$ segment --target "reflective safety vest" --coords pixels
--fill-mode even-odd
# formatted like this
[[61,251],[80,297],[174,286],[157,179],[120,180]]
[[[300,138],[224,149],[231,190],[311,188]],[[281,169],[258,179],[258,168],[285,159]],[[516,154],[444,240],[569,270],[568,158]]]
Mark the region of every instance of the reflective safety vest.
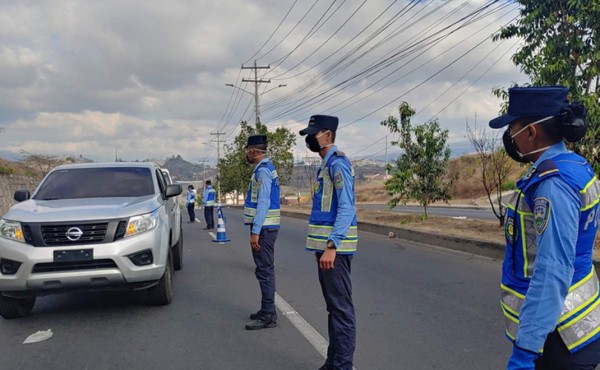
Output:
[[215,189],[212,186],[208,185],[206,191],[208,192],[206,201],[205,206],[209,207],[211,206],[215,206],[216,202],[216,193]]
[[[318,169],[314,192],[312,209],[309,221],[309,226],[306,249],[310,251],[324,251],[326,248],[326,243],[332,231],[337,215],[337,209],[338,201],[331,171],[332,165],[334,161],[343,161],[349,168],[354,179],[354,171],[351,162],[343,153],[338,151],[332,154],[328,161]],[[351,225],[347,231],[345,236],[341,241],[340,245],[336,247],[336,252],[340,254],[353,254],[356,252],[358,239],[356,215],[354,215]],[[354,188],[351,193],[354,194]]]
[[501,305],[504,314],[506,335],[514,342],[519,326],[519,315],[534,269],[537,250],[537,236],[532,208],[533,201],[527,190],[532,189],[542,181],[552,176],[559,176],[579,194],[581,199],[581,208],[575,254],[574,275],[557,325],[557,329],[564,343],[572,353],[600,337],[600,308],[599,281],[592,263],[593,245],[599,222],[600,185],[590,165],[579,155],[572,153],[562,153],[549,160],[543,161],[538,167],[517,183],[517,190],[509,202],[505,222],[506,252],[502,270]]
[[271,172],[272,181],[271,186],[270,203],[267,215],[261,228],[278,229],[280,224],[280,191],[278,175],[276,170],[272,164],[267,160],[256,167],[250,180],[249,188],[246,197],[244,207],[244,223],[249,225],[253,224],[254,218],[256,214],[258,201],[258,192],[262,184],[258,177],[258,170],[265,167]]

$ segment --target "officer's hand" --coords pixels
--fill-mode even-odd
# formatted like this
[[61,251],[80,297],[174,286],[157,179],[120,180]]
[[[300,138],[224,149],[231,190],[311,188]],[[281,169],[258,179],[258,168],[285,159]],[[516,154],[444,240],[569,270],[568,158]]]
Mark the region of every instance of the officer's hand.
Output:
[[260,251],[261,248],[259,244],[259,235],[257,234],[251,234],[250,243],[251,246],[254,251],[256,252]]
[[539,354],[526,350],[514,345],[512,354],[508,362],[507,366],[507,370],[534,370],[535,368],[534,360],[538,358]]
[[334,263],[336,256],[336,250],[334,249],[326,249],[322,255],[320,259],[320,268],[324,270],[333,269],[334,267]]

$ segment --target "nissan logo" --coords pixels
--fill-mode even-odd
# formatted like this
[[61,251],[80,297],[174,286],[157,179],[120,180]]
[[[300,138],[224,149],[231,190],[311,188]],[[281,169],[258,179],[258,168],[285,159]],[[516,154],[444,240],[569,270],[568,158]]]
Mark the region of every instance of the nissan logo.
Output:
[[80,228],[76,227],[71,227],[71,228],[67,230],[66,234],[65,234],[67,238],[71,241],[76,241],[80,239],[83,234],[83,232]]

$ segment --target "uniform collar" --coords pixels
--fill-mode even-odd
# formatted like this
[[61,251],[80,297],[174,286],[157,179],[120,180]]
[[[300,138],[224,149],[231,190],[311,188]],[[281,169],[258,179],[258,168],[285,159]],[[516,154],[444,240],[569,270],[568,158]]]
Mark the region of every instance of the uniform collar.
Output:
[[268,157],[266,157],[258,163],[256,165],[254,169],[255,172],[257,170],[255,169],[259,169],[258,168],[264,161],[265,163],[268,162]]
[[327,163],[327,162],[334,153],[338,150],[336,145],[333,145],[327,153],[325,157],[323,159],[323,163]]
[[553,145],[545,151],[542,154],[536,161],[533,166],[533,167],[537,168],[541,162],[542,163],[545,160],[555,157],[555,156],[563,153],[568,152],[568,150],[565,145],[564,141],[559,141]]

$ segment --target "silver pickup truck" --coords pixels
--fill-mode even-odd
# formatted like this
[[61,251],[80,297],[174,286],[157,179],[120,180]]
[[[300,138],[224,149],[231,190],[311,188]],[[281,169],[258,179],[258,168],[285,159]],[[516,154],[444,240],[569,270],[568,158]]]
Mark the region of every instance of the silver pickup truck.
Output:
[[173,270],[182,269],[183,240],[181,214],[177,199],[182,190],[180,185],[172,183],[168,172],[151,163],[131,163],[97,163],[59,166],[48,173],[31,196],[28,190],[18,190],[14,196],[19,203],[13,206],[0,221],[0,316],[8,319],[26,316],[32,311],[37,296],[75,290],[146,289],[149,302],[158,306],[171,303]]

